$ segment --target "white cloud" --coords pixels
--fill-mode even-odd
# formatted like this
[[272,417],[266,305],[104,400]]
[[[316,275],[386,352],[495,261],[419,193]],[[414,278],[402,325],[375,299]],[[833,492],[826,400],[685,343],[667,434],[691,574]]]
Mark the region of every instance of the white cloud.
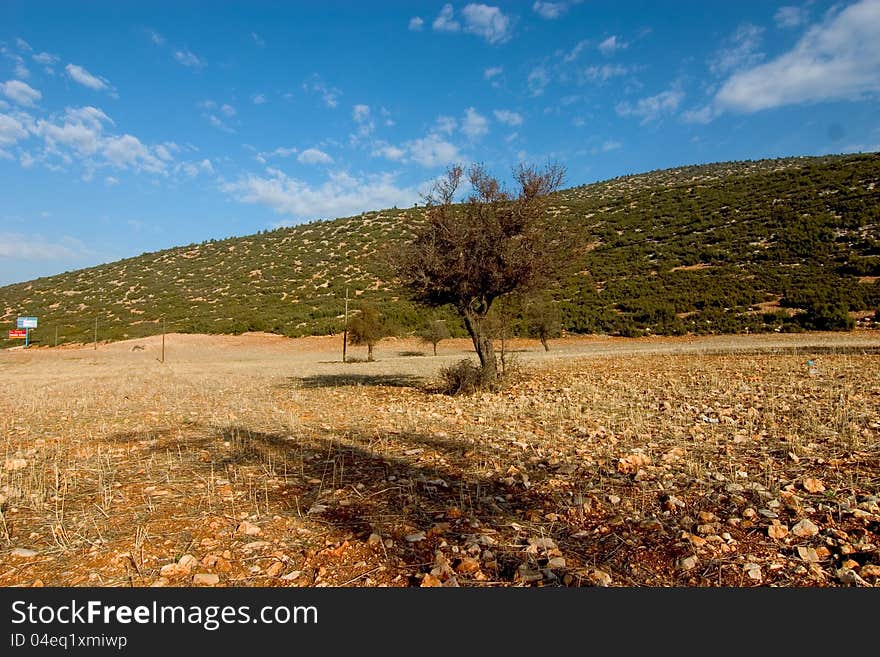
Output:
[[516,112],[505,109],[494,110],[494,115],[498,121],[509,126],[513,127],[521,125],[523,123],[523,119],[522,115]]
[[739,26],[733,35],[728,41],[729,45],[719,50],[709,64],[710,71],[718,75],[727,74],[745,67],[753,66],[762,60],[764,55],[758,51],[764,29],[754,25],[746,23]]
[[206,64],[205,60],[201,58],[189,50],[185,48],[180,50],[176,50],[174,53],[174,57],[177,62],[186,67],[198,69],[199,68],[203,68]]
[[108,186],[114,186],[118,184],[119,180],[115,177],[111,176],[107,176],[105,179],[105,184]]
[[433,30],[443,32],[457,32],[462,31],[482,37],[490,44],[498,44],[506,42],[512,36],[513,22],[511,18],[503,13],[499,7],[476,3],[467,4],[461,11],[462,22],[457,21],[452,4],[447,3],[442,8],[432,24]]
[[584,69],[583,73],[585,78],[590,81],[597,82],[605,82],[615,77],[625,76],[630,72],[629,68],[623,65],[616,65],[607,64],[600,66],[591,66]]
[[142,143],[139,139],[129,134],[125,134],[118,137],[110,137],[105,139],[102,144],[102,154],[112,164],[121,168],[132,168],[153,173],[158,173],[164,171],[165,165],[160,159],[151,153],[149,148]]
[[638,100],[635,105],[625,102],[619,103],[615,108],[618,115],[625,117],[634,116],[642,119],[641,123],[645,124],[660,118],[664,115],[674,113],[678,108],[684,98],[684,93],[677,90],[667,90],[656,95]]
[[65,69],[72,80],[88,88],[95,90],[104,90],[109,89],[109,82],[105,79],[94,75],[88,71],[83,67],[71,63],[66,66]]
[[326,181],[319,185],[312,185],[273,169],[264,176],[249,174],[233,182],[221,184],[220,189],[240,202],[264,205],[281,214],[289,215],[296,220],[350,216],[368,210],[392,207],[409,207],[420,198],[420,189],[415,187],[398,187],[394,175],[386,173],[357,177],[345,172],[332,172]]
[[256,160],[262,164],[266,163],[267,158],[274,157],[278,157],[285,158],[294,155],[300,151],[295,147],[278,147],[272,151],[266,152],[259,152],[255,157]]
[[457,120],[455,118],[448,116],[442,115],[437,117],[433,131],[443,133],[449,135],[457,128],[458,124]]
[[408,27],[409,31],[423,31],[424,21],[421,17],[412,17],[409,22]]
[[338,106],[338,98],[342,92],[338,89],[334,87],[330,87],[323,81],[319,75],[315,74],[303,84],[303,89],[308,92],[313,92],[317,93],[321,96],[324,103],[327,107],[333,109]]
[[783,6],[778,9],[774,16],[774,19],[778,27],[783,29],[799,27],[807,22],[808,14],[806,7],[790,6]]
[[209,122],[212,126],[224,132],[230,133],[234,133],[236,131],[224,122],[224,121],[214,114],[207,113],[203,115]]
[[435,31],[457,32],[461,29],[461,25],[454,18],[454,10],[452,5],[448,3],[442,7],[440,12],[431,25]]
[[700,124],[707,124],[715,118],[716,114],[715,110],[712,105],[707,105],[702,107],[686,111],[682,113],[682,117],[685,122]]
[[352,113],[352,117],[357,123],[362,123],[370,119],[370,106],[363,104],[358,104],[353,107]]
[[534,12],[538,13],[538,15],[547,20],[553,20],[562,16],[567,11],[567,3],[563,2],[551,2],[535,1],[532,7]]
[[19,80],[11,80],[0,84],[0,93],[2,93],[11,100],[23,106],[33,107],[42,97],[41,92],[33,88],[27,84]]
[[465,22],[464,31],[481,37],[491,44],[498,44],[503,43],[510,39],[512,35],[513,21],[497,7],[473,3],[465,6],[461,11]]
[[182,162],[175,165],[174,169],[175,173],[182,173],[190,178],[194,178],[201,173],[214,174],[215,172],[213,165],[207,158],[200,161],[190,162]]
[[220,111],[227,117],[231,117],[235,116],[237,112],[234,107],[228,104],[224,104],[220,107]]
[[39,64],[43,65],[46,72],[50,74],[54,74],[54,70],[52,67],[60,61],[60,57],[47,52],[41,52],[36,54],[32,55],[32,59]]
[[503,73],[503,67],[498,66],[496,67],[489,67],[484,70],[484,78],[487,80],[491,80],[496,77]]
[[16,40],[16,44],[19,49],[26,51],[31,51],[34,49],[23,39],[17,36]]
[[297,159],[300,163],[307,164],[329,164],[333,163],[333,158],[326,153],[316,148],[309,148],[300,153]]
[[368,105],[362,104],[353,105],[352,114],[352,118],[358,125],[358,130],[357,137],[352,137],[353,140],[359,137],[367,137],[375,130],[375,124],[372,118],[371,109]]
[[62,237],[60,241],[51,241],[40,234],[30,235],[25,235],[18,233],[6,233],[0,233],[0,257],[5,258],[25,260],[65,260],[91,254],[82,242],[71,237]]
[[261,36],[254,32],[251,32],[250,35],[256,46],[261,48],[266,46],[266,42]]
[[114,135],[105,133],[105,126],[114,124],[100,108],[88,107],[67,108],[63,116],[37,120],[29,130],[44,141],[44,151],[36,158],[30,157],[29,165],[36,159],[51,167],[51,157],[58,157],[66,166],[77,160],[84,168],[84,179],[90,180],[96,168],[111,167],[160,174],[166,173],[166,158],[170,157],[170,142],[152,148],[144,144],[136,137],[130,134]]
[[591,42],[588,40],[581,40],[567,53],[563,57],[563,61],[566,63],[570,63],[576,59],[584,49],[590,46]]
[[375,149],[372,153],[373,156],[380,156],[393,161],[397,161],[401,160],[405,157],[406,153],[404,149],[388,144],[384,144]]
[[477,112],[475,108],[470,107],[465,110],[465,115],[461,125],[461,130],[469,139],[475,139],[487,134],[489,130],[487,118]]
[[599,43],[598,48],[603,55],[610,55],[619,50],[626,49],[629,44],[618,39],[617,35],[612,35]]
[[601,152],[608,152],[619,149],[623,146],[620,142],[612,140],[606,140],[601,147]]
[[434,134],[430,134],[426,137],[405,142],[404,146],[410,159],[420,165],[428,168],[448,165],[460,160],[461,156],[457,146]]
[[528,74],[527,83],[532,96],[539,96],[543,94],[546,87],[550,81],[550,77],[547,69],[543,66],[537,66]]
[[727,111],[753,112],[793,104],[828,101],[854,100],[872,96],[880,92],[880,5],[877,0],[862,0],[830,15],[821,23],[809,29],[791,50],[771,61],[734,74],[720,88],[714,98],[715,113]]
[[153,44],[159,46],[164,45],[165,39],[161,34],[151,29],[147,29],[146,32],[149,36]]
[[255,94],[251,99],[254,104],[259,105],[266,104],[267,100],[264,94],[260,93],[261,94]]
[[5,114],[0,114],[0,146],[9,145],[13,144],[20,140],[24,139],[28,136],[28,132],[23,124],[15,117]]

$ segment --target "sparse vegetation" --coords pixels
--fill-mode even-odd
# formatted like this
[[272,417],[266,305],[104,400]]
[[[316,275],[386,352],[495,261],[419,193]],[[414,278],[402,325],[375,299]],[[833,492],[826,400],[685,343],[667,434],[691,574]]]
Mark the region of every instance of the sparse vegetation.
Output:
[[[807,311],[815,304],[843,305],[865,327],[880,301],[880,154],[721,163],[655,171],[568,189],[550,195],[544,215],[547,229],[572,247],[554,295],[565,332],[619,335],[785,331],[804,330]],[[376,306],[384,318],[404,332],[418,331],[434,314],[408,300],[390,265],[391,258],[425,221],[425,208],[378,211],[235,238],[206,241],[86,269],[0,288],[0,348],[21,345],[4,337],[18,315],[40,316],[40,327],[30,333],[36,347],[54,344],[56,328],[60,344],[91,342],[95,316],[99,318],[98,342],[159,334],[164,314],[169,331],[220,334],[266,331],[288,336],[323,335],[342,332],[345,287]],[[454,337],[467,335],[454,308],[437,308]]]

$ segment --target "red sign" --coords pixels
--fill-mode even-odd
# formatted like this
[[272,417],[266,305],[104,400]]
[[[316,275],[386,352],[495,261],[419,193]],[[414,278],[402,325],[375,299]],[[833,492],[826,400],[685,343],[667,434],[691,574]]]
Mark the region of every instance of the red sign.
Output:
[[27,329],[13,329],[9,331],[9,339],[26,339],[28,333]]

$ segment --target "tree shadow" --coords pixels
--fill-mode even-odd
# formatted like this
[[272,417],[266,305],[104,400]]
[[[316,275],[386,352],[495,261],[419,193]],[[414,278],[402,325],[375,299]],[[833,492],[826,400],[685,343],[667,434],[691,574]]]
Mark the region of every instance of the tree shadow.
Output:
[[427,355],[425,351],[406,350],[408,351],[401,351],[396,354],[400,357],[423,357]]
[[282,387],[287,388],[315,389],[322,388],[331,388],[347,386],[380,386],[420,388],[424,382],[422,378],[405,374],[368,374],[344,373],[342,374],[318,374],[300,378],[296,377],[289,377]]

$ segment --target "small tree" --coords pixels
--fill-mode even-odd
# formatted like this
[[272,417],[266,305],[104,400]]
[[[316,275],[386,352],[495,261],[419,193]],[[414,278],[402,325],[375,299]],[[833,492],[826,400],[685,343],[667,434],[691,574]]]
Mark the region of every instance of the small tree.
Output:
[[433,355],[437,356],[437,346],[439,342],[450,337],[450,332],[444,320],[436,319],[428,322],[421,332],[420,337],[422,341],[433,346]]
[[518,189],[516,195],[508,194],[497,179],[489,175],[481,165],[474,165],[466,172],[473,192],[463,204],[455,206],[454,199],[465,175],[463,167],[454,166],[437,182],[431,194],[425,197],[427,212],[425,224],[415,228],[415,237],[395,263],[398,276],[415,301],[431,306],[452,305],[461,317],[479,358],[485,381],[490,382],[497,380],[497,367],[490,335],[484,324],[493,303],[499,296],[545,286],[552,277],[556,266],[565,260],[556,251],[559,244],[549,241],[542,223],[545,197],[559,188],[564,178],[564,168],[551,164],[541,171],[531,166],[520,166],[514,173]]
[[360,313],[351,320],[349,324],[349,339],[353,345],[366,345],[368,349],[368,361],[373,361],[373,346],[380,341],[385,334],[383,325],[377,308],[371,304],[364,304],[361,309]]
[[549,351],[548,339],[561,337],[561,320],[558,306],[547,299],[542,299],[529,305],[527,312],[527,325],[530,336],[539,339],[545,350]]

